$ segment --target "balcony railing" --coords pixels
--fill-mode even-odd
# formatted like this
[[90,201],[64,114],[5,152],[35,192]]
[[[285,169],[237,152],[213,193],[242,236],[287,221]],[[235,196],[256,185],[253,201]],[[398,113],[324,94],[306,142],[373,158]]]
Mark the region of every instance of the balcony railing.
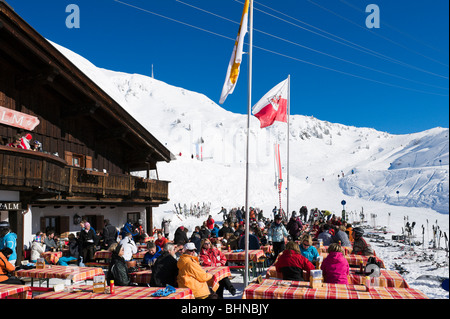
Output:
[[68,166],[66,161],[54,155],[38,152],[13,148],[5,146],[0,146],[0,188],[47,194],[57,194],[68,199],[72,197],[81,198],[109,198],[129,201],[168,202],[168,186],[169,182],[160,180],[146,179],[130,175],[99,172],[76,167]]

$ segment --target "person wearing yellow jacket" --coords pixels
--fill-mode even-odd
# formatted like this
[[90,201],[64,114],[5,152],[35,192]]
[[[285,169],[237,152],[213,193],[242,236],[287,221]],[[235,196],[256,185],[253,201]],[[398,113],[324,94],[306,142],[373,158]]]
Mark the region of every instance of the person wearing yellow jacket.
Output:
[[201,266],[197,256],[195,244],[191,242],[184,245],[184,252],[177,262],[177,266],[179,270],[177,278],[178,288],[190,288],[192,291],[196,299],[217,299],[217,295],[211,292],[207,283],[212,277],[212,275],[206,272]]
[[15,269],[15,266],[8,261],[8,259],[12,254],[13,253],[12,249],[6,247],[0,250],[0,284],[14,284],[23,285],[26,283],[25,282],[13,276],[9,277],[9,273],[14,273]]

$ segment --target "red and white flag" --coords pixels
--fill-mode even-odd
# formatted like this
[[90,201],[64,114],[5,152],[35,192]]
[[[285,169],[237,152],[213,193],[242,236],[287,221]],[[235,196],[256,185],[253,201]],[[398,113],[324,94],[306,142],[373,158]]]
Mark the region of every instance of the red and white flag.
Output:
[[273,124],[274,121],[287,122],[288,82],[288,78],[277,85],[262,97],[259,102],[254,105],[252,109],[253,115],[258,118],[261,124],[261,128],[267,127]]

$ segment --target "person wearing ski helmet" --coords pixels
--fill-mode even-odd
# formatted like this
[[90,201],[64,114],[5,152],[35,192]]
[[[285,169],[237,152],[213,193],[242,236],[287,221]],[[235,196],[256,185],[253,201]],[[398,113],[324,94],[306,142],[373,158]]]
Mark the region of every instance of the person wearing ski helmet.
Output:
[[366,256],[374,256],[374,251],[370,244],[363,238],[364,233],[364,229],[360,227],[357,227],[353,229],[353,234],[354,240],[352,253],[354,254]]

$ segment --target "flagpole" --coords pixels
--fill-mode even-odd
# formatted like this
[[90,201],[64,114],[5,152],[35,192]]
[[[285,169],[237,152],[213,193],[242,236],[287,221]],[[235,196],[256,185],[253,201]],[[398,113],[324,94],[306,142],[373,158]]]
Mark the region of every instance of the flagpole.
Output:
[[289,146],[290,134],[289,127],[290,107],[290,75],[288,75],[288,93],[287,100],[288,98],[287,105],[287,206],[286,204],[287,209],[286,216],[289,216],[290,213],[289,208],[289,167],[290,163],[289,150]]
[[251,111],[252,103],[251,105],[252,82],[252,56],[253,34],[253,0],[249,0],[249,50],[248,55],[249,59],[248,70],[248,104],[247,127],[247,138],[246,161],[246,184],[245,207],[245,248],[245,262],[244,283],[244,287],[247,287],[248,283],[249,259],[249,218],[248,194],[249,192],[249,153],[250,119]]

